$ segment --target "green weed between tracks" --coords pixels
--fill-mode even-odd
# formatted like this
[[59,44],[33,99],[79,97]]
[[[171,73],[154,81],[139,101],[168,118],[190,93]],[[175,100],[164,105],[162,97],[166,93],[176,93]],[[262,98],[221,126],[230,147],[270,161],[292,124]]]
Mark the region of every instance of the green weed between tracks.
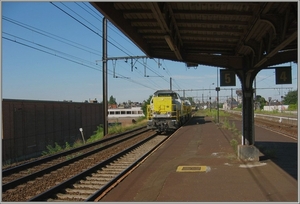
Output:
[[[230,123],[231,122],[227,119],[230,117],[230,114],[223,111],[219,111],[219,115],[220,119],[219,122],[221,126],[220,125],[221,128],[229,130],[232,134],[231,137],[230,144],[237,154],[238,146],[240,143],[241,145],[241,140],[242,134],[236,127],[234,122]],[[275,148],[268,148],[261,145],[257,146],[257,147],[266,157],[271,158],[276,158],[277,156],[277,152]],[[213,122],[216,122],[217,112],[216,110],[210,110],[212,111],[206,110],[201,113],[203,114],[204,112],[205,116],[211,117]],[[270,115],[274,114],[275,115],[279,113],[275,111],[272,112],[260,111],[259,111],[255,111],[255,113],[267,113]]]
[[[141,118],[137,119],[136,123],[131,125],[125,126],[120,125],[118,122],[110,127],[108,127],[108,135],[112,135],[121,133],[130,130],[143,126],[145,126],[147,121],[146,121],[145,117],[139,117]],[[72,144],[74,145],[70,145],[67,141],[64,146],[60,146],[56,142],[54,146],[49,145],[46,147],[48,151],[44,151],[43,150],[42,155],[50,155],[65,151],[74,148],[84,145],[83,141],[81,140],[77,140]],[[99,125],[94,133],[86,142],[87,143],[91,143],[102,139],[103,137],[103,126]],[[66,158],[69,159],[71,158]]]

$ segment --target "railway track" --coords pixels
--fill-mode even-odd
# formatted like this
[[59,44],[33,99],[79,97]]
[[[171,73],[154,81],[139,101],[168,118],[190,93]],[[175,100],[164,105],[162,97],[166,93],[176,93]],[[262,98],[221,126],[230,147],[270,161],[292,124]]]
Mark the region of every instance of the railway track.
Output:
[[146,129],[146,127],[143,127],[104,139],[97,142],[82,146],[82,147],[74,149],[41,159],[3,170],[2,175],[2,201],[26,201],[44,191],[48,190],[59,183],[83,171],[83,169],[89,168],[93,165],[106,159],[137,142],[149,137],[153,132]]
[[[67,201],[71,202],[78,201],[97,201],[113,185],[117,182],[140,161],[165,139],[168,137],[164,136],[158,136],[144,127],[140,128],[107,138],[95,143],[85,145],[81,147],[21,165],[3,170],[2,175],[2,200],[15,202],[18,201],[38,201],[63,202]],[[297,127],[263,119],[255,118],[255,125],[259,126],[289,135],[297,140]],[[144,143],[148,145],[148,141],[153,144],[147,147],[137,147]],[[241,115],[233,113],[232,117],[241,119]]]
[[83,172],[43,193],[29,200],[30,201],[37,201],[60,202],[73,202],[92,201],[99,200],[104,193],[114,184],[120,181],[121,178],[149,154],[167,138],[166,136],[158,136],[155,134],[150,137],[132,146],[125,150],[102,162],[88,169]]
[[[298,136],[298,126],[293,124],[282,122],[281,122],[278,120],[267,119],[266,115],[264,118],[260,117],[256,117],[254,118],[254,122],[256,126],[264,128],[274,132],[282,133],[281,134],[294,139],[297,140]],[[242,120],[242,117],[240,113],[232,112],[230,112],[231,117],[241,120]]]

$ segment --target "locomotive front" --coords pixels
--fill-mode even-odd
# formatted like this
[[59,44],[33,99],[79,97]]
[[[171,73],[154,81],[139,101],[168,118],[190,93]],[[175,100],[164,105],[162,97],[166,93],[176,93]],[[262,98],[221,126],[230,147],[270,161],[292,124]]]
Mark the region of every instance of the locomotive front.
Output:
[[170,90],[159,90],[154,93],[150,102],[150,105],[148,105],[147,112],[148,123],[147,124],[148,129],[152,129],[157,131],[158,132],[166,132],[173,131],[179,128],[182,124],[181,118],[182,116],[182,102],[179,95],[175,92]]

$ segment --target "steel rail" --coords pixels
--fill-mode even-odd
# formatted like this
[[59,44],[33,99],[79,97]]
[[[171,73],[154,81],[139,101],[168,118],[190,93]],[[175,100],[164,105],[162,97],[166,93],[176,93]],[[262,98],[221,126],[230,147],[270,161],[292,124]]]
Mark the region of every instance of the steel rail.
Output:
[[146,128],[146,126],[144,126],[128,131],[124,132],[120,134],[110,137],[91,143],[83,145],[79,147],[69,150],[53,155],[43,158],[30,162],[20,165],[10,168],[3,170],[2,171],[2,177],[7,176],[14,173],[18,172],[31,167],[39,165],[48,161],[49,161],[71,154],[90,147],[95,146],[100,144],[117,138],[126,134],[132,133],[132,132],[140,130],[144,128]]
[[[156,133],[134,145],[118,153],[104,161],[100,163],[95,165],[89,169],[88,169],[77,175],[55,186],[49,190],[42,193],[34,197],[27,201],[45,201],[53,195],[60,192],[62,189],[66,188],[74,183],[79,180],[87,176],[101,168],[111,163],[117,159],[131,151],[137,147],[143,144],[153,138],[158,134]],[[94,194],[89,197],[86,201],[90,201],[94,199],[102,192],[109,187],[109,183],[110,185],[113,183],[118,179],[113,179],[113,181],[111,181]],[[119,178],[125,174],[128,170],[128,167],[127,169],[117,176],[117,178]]]
[[60,168],[68,165],[95,153],[103,150],[118,144],[129,139],[130,138],[134,137],[142,133],[149,131],[147,129],[140,132],[134,134],[126,138],[124,138],[115,142],[99,148],[88,152],[86,153],[75,157],[60,163],[44,169],[34,173],[20,178],[8,183],[2,185],[2,190],[3,192],[8,190],[28,181],[29,180],[31,180],[43,175]]

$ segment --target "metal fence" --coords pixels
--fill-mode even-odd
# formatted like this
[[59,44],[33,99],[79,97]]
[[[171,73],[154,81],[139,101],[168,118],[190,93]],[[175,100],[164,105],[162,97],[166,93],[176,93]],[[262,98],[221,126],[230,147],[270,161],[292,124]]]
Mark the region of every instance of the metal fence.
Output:
[[40,156],[42,152],[46,150],[48,145],[54,146],[56,144],[63,146],[67,142],[72,145],[77,140],[82,140],[81,133],[78,128],[82,128],[86,140],[97,130],[97,126],[103,124],[102,109],[102,104],[96,103],[85,103],[65,102],[45,101],[19,100],[3,99],[2,105],[3,123],[2,150],[2,160],[3,164],[19,161],[33,157]]

